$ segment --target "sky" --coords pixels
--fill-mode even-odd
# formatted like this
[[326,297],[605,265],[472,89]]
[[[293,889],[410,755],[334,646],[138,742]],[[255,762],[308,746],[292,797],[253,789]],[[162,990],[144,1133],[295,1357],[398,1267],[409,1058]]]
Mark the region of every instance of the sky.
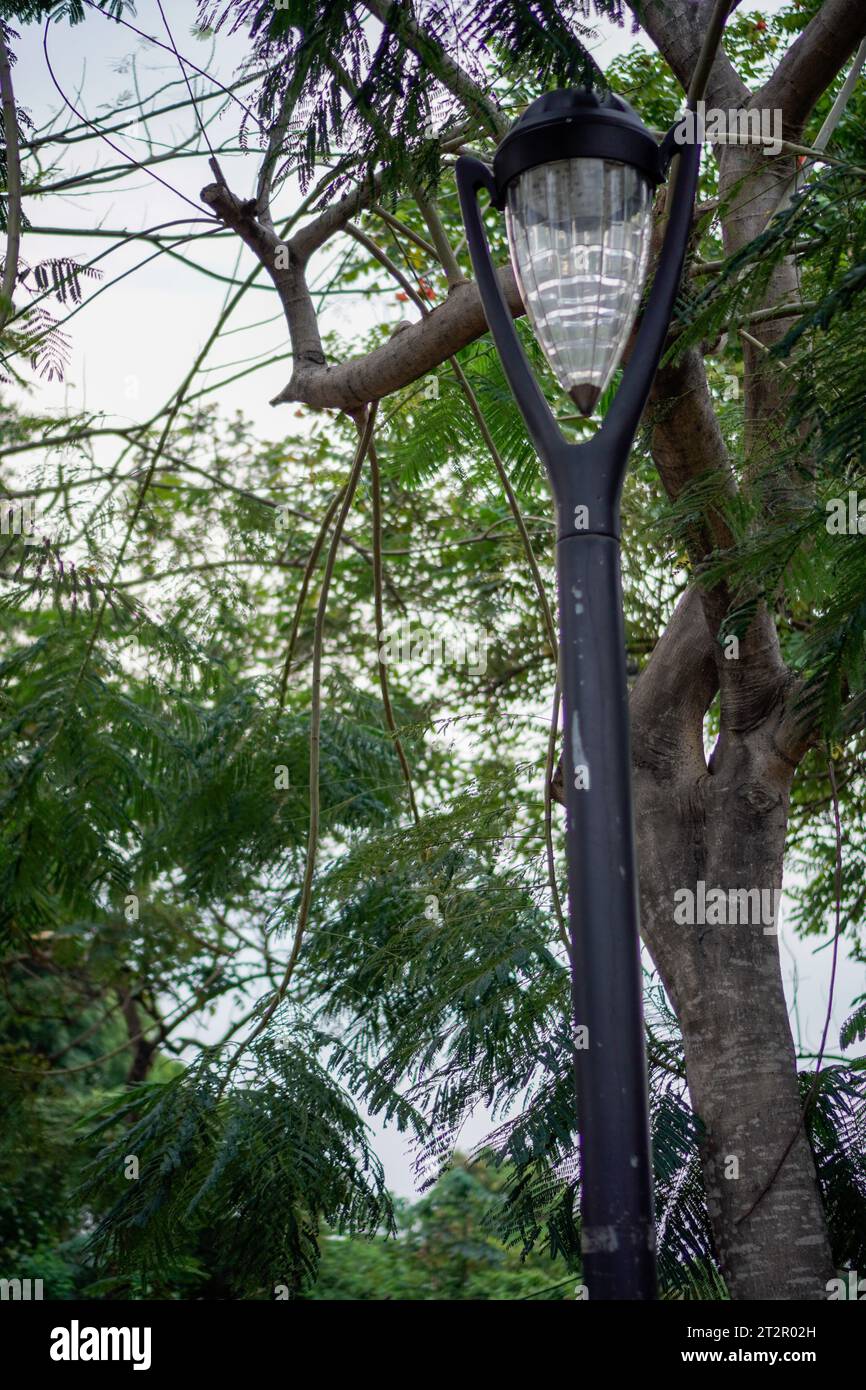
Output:
[[[138,242],[107,253],[115,241],[83,235],[92,229],[140,230],[177,219],[207,215],[198,193],[213,178],[203,155],[154,166],[171,188],[135,171],[121,183],[84,191],[68,190],[24,203],[34,228],[76,227],[78,236],[25,233],[21,255],[31,263],[62,254],[85,262],[100,254],[106,281],[124,275],[71,319],[72,355],[65,383],[40,384],[34,400],[60,414],[83,409],[105,412],[107,419],[138,423],[159,409],[177,388],[221,312],[231,287],[162,255],[152,260],[154,247]],[[17,47],[16,92],[39,129],[68,101],[86,118],[112,112],[129,100],[137,84],[141,91],[154,91],[179,78],[175,56],[95,13],[82,26],[51,27],[46,40],[41,26],[27,26]],[[265,286],[246,295],[205,367],[202,385],[224,383],[252,353],[264,360],[287,351],[285,328],[272,290]],[[831,951],[795,938],[782,912],[781,955],[787,994],[804,1049],[817,1051],[827,1007]],[[289,363],[284,360],[224,386],[205,400],[218,399],[224,414],[242,410],[262,438],[290,440],[307,427],[293,406],[269,407],[268,402],[289,379]],[[219,39],[217,65],[210,42],[194,37],[195,6],[192,0],[171,0],[163,5],[177,46],[187,57],[226,85],[247,52],[244,35]],[[148,130],[138,129],[113,137],[118,148],[99,151],[96,140],[69,146],[51,184],[147,148]],[[191,247],[189,257],[214,273],[233,279],[253,268],[252,257],[230,235]],[[411,1165],[400,1135],[379,1132],[376,1146],[393,1189],[404,1196],[415,1191]],[[864,990],[863,971],[841,954],[828,1046],[833,1052],[852,997]],[[644,38],[600,20],[592,49],[601,67]],[[229,185],[242,196],[253,193],[257,168],[254,152],[220,157]],[[156,0],[139,0],[135,25],[164,43],[168,40]],[[384,297],[360,310],[366,323],[395,322],[407,312],[395,298]],[[188,131],[188,112],[151,122],[154,148]],[[463,1134],[464,1148],[479,1142],[490,1127],[489,1115],[480,1112]],[[210,132],[229,139],[237,131],[239,108],[236,103]],[[333,247],[313,262],[312,285],[324,281],[335,254]],[[322,327],[340,329],[348,301],[338,300]],[[289,213],[299,200],[296,187],[286,186],[277,210]],[[183,98],[184,90],[175,86],[148,109]],[[781,7],[780,0],[770,0],[758,8],[766,15]],[[205,76],[195,86],[203,93],[214,89]],[[99,453],[110,460],[113,446],[106,442]]]

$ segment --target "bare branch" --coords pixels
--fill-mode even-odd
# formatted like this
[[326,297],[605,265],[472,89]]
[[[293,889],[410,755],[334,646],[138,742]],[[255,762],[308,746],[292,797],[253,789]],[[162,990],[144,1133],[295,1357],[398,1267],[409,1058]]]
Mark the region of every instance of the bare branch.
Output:
[[[409,324],[384,344],[362,357],[351,358],[335,366],[296,368],[290,382],[271,404],[299,401],[317,409],[333,408],[352,412],[405,386],[441,364],[488,330],[477,286],[474,282],[455,286],[445,301],[419,322]],[[507,266],[498,272],[503,292],[513,315],[518,318],[524,311],[511,268]]]
[[276,231],[256,219],[254,200],[239,200],[224,184],[216,183],[204,187],[200,197],[226,225],[232,227],[255,255],[274,283],[285,312],[295,363],[322,365],[325,359],[316,316],[305,278],[305,261],[296,255],[292,242],[282,242]]
[[416,203],[426,222],[439,260],[445,273],[449,291],[467,280],[459,265],[444,228],[434,198],[425,196],[418,187],[413,190]]
[[[844,83],[836,98],[830,111],[814,141],[814,150],[823,153],[845,111],[856,86],[866,58],[866,37],[859,47]],[[789,181],[780,199],[777,212],[781,212],[789,206],[799,183],[805,176],[811,165],[810,160]]]
[[381,180],[377,175],[328,207],[318,216],[295,233],[291,241],[292,252],[299,262],[305,263],[313,253],[335,234],[341,231],[349,221],[378,198],[381,187]]
[[0,27],[0,94],[2,98],[2,112],[6,151],[7,177],[7,237],[0,306],[0,329],[6,324],[14,311],[13,296],[17,278],[21,223],[21,176],[17,116],[11,75],[10,52]]

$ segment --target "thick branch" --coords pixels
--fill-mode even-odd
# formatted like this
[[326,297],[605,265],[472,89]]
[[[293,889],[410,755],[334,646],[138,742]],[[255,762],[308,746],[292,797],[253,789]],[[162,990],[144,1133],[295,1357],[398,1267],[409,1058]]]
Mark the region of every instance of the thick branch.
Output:
[[295,364],[322,365],[325,359],[315,311],[305,280],[305,259],[296,254],[293,242],[283,243],[272,228],[263,224],[255,215],[255,202],[240,201],[222,182],[206,186],[201,193],[202,200],[228,226],[233,228],[255,255],[272,280],[279,295],[286,317]]
[[[629,0],[629,5],[642,27],[650,36],[685,90],[689,90],[699,59],[713,8],[714,0],[666,0],[662,6]],[[709,72],[704,93],[708,105],[726,109],[745,105],[750,96],[750,91],[735,70],[723,49],[719,47]]]
[[718,687],[718,678],[713,653],[713,645],[697,588],[691,586],[681,598],[664,632],[636,683],[630,697],[632,760],[635,768],[646,768],[660,781],[693,781],[706,770],[703,743],[703,719]]
[[[649,401],[652,456],[670,501],[677,501],[685,489],[700,479],[709,482],[714,475],[718,480],[717,494],[721,501],[735,497],[736,486],[725,441],[715,411],[702,356],[696,348],[689,348],[671,364],[663,366],[656,375]],[[720,508],[707,506],[700,522],[691,528],[687,541],[692,564],[697,569],[712,551],[729,547],[734,541]]]
[[782,110],[785,127],[796,130],[802,127],[816,102],[851,57],[866,34],[866,6],[862,0],[825,0],[818,11],[786,53],[756,99],[765,108]]
[[[687,544],[693,568],[697,574],[712,551],[728,549],[734,541],[723,511],[724,503],[734,498],[736,487],[723,435],[714,410],[703,361],[696,349],[689,349],[674,364],[663,367],[657,376],[651,397],[651,450],[665,490],[673,502],[691,485],[710,484],[714,495],[705,497],[700,519],[688,529]],[[774,621],[762,602],[747,632],[740,638],[737,651],[723,650],[718,641],[719,628],[730,604],[728,586],[719,584],[712,588],[699,590],[717,669],[722,701],[721,714],[723,728],[731,732],[744,732],[760,722],[777,702],[790,677],[782,659]]]
[[[405,386],[438,366],[487,331],[487,324],[475,282],[455,286],[445,301],[419,322],[405,326],[387,342],[362,357],[353,358],[334,366],[314,367],[297,365],[290,382],[271,403],[302,402],[316,409],[332,408],[352,412]],[[517,318],[525,312],[510,267],[500,270],[500,280],[508,305]]]

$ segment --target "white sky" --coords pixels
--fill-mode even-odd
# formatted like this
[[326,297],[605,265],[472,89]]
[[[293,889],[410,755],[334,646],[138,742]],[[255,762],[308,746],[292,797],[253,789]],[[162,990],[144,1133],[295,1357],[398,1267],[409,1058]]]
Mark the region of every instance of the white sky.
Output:
[[[219,315],[228,288],[162,255],[97,298],[70,321],[74,353],[64,385],[40,384],[33,401],[39,408],[100,410],[111,420],[141,421],[160,408],[176,389]],[[129,60],[135,56],[140,89],[148,92],[178,77],[176,59],[95,13],[80,27],[54,26],[48,36],[48,53],[57,81],[80,111],[92,117],[115,108],[134,84]],[[34,226],[141,229],[176,218],[197,216],[195,209],[140,172],[106,189],[25,201],[25,209]],[[224,337],[207,365],[219,368],[198,383],[217,382],[232,374],[231,363],[254,353],[266,357],[286,350],[286,335],[274,293],[269,288],[248,293],[228,327],[240,331]],[[803,1046],[817,1050],[827,1005],[831,951],[815,955],[815,941],[799,942],[782,922],[782,964],[790,1003],[797,978],[799,1033]],[[222,412],[244,411],[262,438],[289,439],[306,427],[291,405],[273,409],[266,404],[288,380],[289,363],[280,362],[218,392]],[[27,26],[20,44],[14,78],[18,98],[41,127],[62,102],[47,70],[41,26]],[[113,244],[109,239],[24,235],[21,256],[30,263],[63,254],[84,262]],[[194,0],[172,0],[164,5],[179,50],[211,72],[211,45],[190,36],[195,16]],[[253,267],[252,257],[230,237],[191,249],[190,257],[226,276],[245,275]],[[197,194],[213,178],[204,156],[155,167],[206,216]],[[828,1049],[836,1052],[839,1026],[849,1010],[849,1000],[865,988],[862,969],[845,957],[840,962]],[[411,1170],[400,1135],[380,1132],[377,1145],[393,1189],[404,1196],[414,1192]],[[69,147],[58,177],[119,161],[120,156],[92,141]],[[594,52],[602,67],[639,40],[628,31],[600,21]],[[253,192],[257,165],[254,153],[221,159],[230,185],[241,195]],[[224,84],[232,80],[232,65],[246,55],[244,37],[219,37],[216,74]],[[140,242],[111,254],[103,263],[108,279],[144,259],[155,249]],[[136,27],[166,40],[155,0],[138,0]],[[380,304],[363,308],[363,324],[397,320],[404,312],[395,299],[382,295]],[[189,112],[154,123],[156,138],[170,143],[173,132],[188,132]],[[466,1148],[481,1140],[491,1125],[487,1114],[479,1114],[462,1137]],[[342,299],[324,320],[324,328],[338,328],[353,301]],[[145,145],[134,135],[113,137],[129,153],[140,153]],[[237,128],[236,109],[224,116],[217,130],[228,138]],[[277,211],[290,211],[298,195],[291,187],[284,191]],[[181,99],[185,91],[177,87],[150,105]],[[781,8],[780,0],[769,0],[758,7],[765,15]],[[323,271],[334,254],[333,246],[313,265]],[[208,91],[206,78],[196,88]]]

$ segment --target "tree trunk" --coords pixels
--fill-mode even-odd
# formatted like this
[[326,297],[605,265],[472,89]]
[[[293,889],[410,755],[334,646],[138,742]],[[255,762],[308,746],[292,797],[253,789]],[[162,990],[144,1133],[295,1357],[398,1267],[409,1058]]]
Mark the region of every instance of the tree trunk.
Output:
[[[723,1275],[734,1299],[823,1299],[833,1268],[811,1151],[802,1127],[795,1054],[781,976],[777,930],[760,921],[682,924],[674,918],[677,890],[717,889],[780,889],[793,762],[780,750],[783,694],[759,725],[746,732],[728,733],[708,767],[702,750],[701,719],[718,683],[700,597],[693,590],[684,598],[645,672],[650,682],[660,672],[668,690],[653,689],[654,702],[666,692],[669,706],[662,720],[639,686],[632,695],[635,796],[643,935],[678,1017],[683,1033],[688,1083],[693,1108],[702,1128],[702,1164],[711,1222]],[[796,1138],[778,1174],[779,1163],[795,1132]]]
[[[811,1152],[802,1128],[794,1048],[782,983],[777,938],[761,924],[679,925],[674,920],[674,891],[704,882],[708,888],[780,888],[788,798],[787,778],[761,783],[751,780],[748,753],[727,777],[706,774],[674,788],[639,770],[636,789],[644,935],[681,1023],[691,1101],[704,1131],[701,1146],[708,1205],[721,1267],[733,1298],[823,1299],[833,1270]],[[776,1170],[788,1142],[798,1128],[798,1137],[771,1187],[750,1216],[748,1212]]]

